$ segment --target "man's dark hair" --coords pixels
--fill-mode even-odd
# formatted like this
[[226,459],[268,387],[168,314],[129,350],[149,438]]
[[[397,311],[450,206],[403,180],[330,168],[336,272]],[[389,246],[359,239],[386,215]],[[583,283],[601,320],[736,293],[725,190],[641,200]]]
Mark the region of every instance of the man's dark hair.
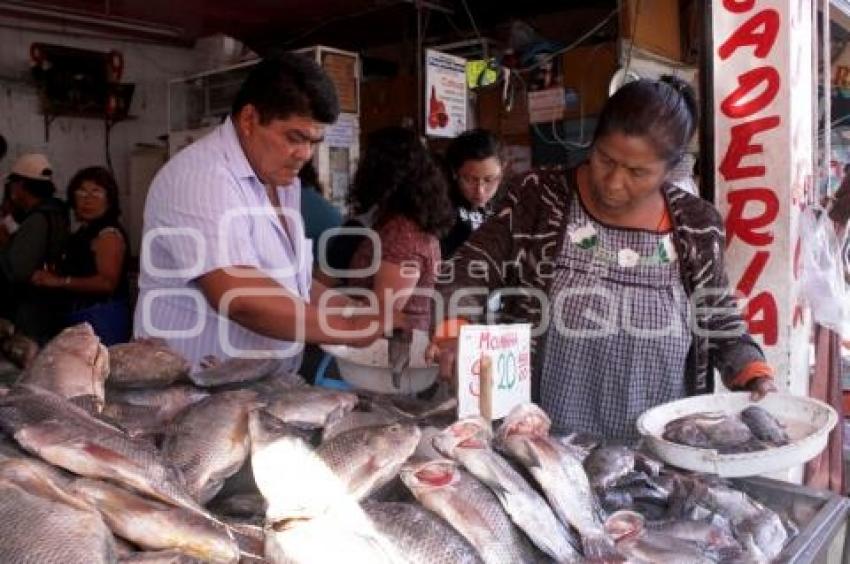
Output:
[[97,166],[93,166],[82,169],[76,173],[69,183],[66,196],[69,205],[76,210],[76,192],[81,189],[83,182],[88,181],[93,183],[102,188],[106,191],[107,203],[107,208],[102,219],[107,219],[111,220],[116,219],[120,216],[120,209],[118,188],[116,180],[110,171],[105,168]]
[[[478,161],[493,157],[502,162],[502,146],[498,138],[488,130],[479,128],[463,132],[451,141],[445,153],[445,162],[446,172],[449,183],[450,198],[456,206],[470,206],[460,187],[457,176],[459,170],[466,162],[471,160]],[[501,198],[500,190],[490,202],[494,203]]]
[[302,55],[291,53],[283,53],[263,60],[253,68],[237,94],[232,106],[232,115],[236,115],[246,105],[251,104],[257,109],[261,123],[266,124],[275,119],[286,119],[292,116],[305,116],[326,124],[335,123],[339,113],[339,105],[334,84],[323,70],[314,60]]
[[479,128],[465,131],[453,139],[446,150],[446,160],[453,173],[457,173],[464,163],[470,160],[482,160],[492,157],[501,160],[501,144],[494,134],[488,130]]
[[666,161],[671,168],[681,160],[698,124],[698,108],[694,91],[685,81],[672,76],[662,76],[660,80],[642,79],[625,84],[607,101],[600,115],[594,137],[594,141],[616,132],[631,136],[645,137],[654,147],[659,157]]
[[13,173],[8,176],[6,184],[7,187],[16,182],[20,182],[24,190],[25,190],[33,196],[37,198],[44,199],[51,197],[55,193],[56,189],[52,181],[48,180],[38,180]]
[[364,213],[377,206],[376,224],[394,214],[400,214],[415,222],[423,231],[441,237],[452,227],[454,216],[444,175],[426,148],[413,131],[400,127],[388,127],[376,131],[368,136],[365,153],[359,164],[349,195],[349,200],[356,214]]

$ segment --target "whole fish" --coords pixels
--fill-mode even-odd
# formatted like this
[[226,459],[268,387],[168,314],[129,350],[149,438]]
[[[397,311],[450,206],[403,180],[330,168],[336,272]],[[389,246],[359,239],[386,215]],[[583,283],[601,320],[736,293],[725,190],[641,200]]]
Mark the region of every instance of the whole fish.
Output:
[[275,372],[280,366],[279,360],[272,358],[255,359],[251,358],[232,358],[221,362],[217,362],[201,370],[189,374],[190,380],[197,386],[205,388],[223,386],[231,384],[240,384],[259,380]]
[[85,510],[39,496],[5,480],[0,481],[0,562],[12,564],[25,564],[29,563],[50,564],[84,563],[88,564],[113,563],[117,558],[113,536],[97,512],[91,509]]
[[118,429],[95,418],[66,400],[50,392],[38,388],[19,386],[0,399],[0,427],[28,451],[54,465],[82,476],[105,479],[125,485],[162,501],[196,510],[200,508],[184,487],[180,473],[160,455],[159,451],[149,442],[131,438]]
[[400,420],[399,418],[382,412],[368,411],[350,411],[337,420],[331,421],[324,429],[322,438],[322,442],[325,442],[344,432],[363,427],[392,424]]
[[405,561],[394,546],[377,531],[373,523],[324,461],[302,440],[296,436],[268,434],[262,425],[261,419],[253,415],[250,419],[251,441],[251,464],[257,486],[268,502],[266,517],[265,556],[270,563],[339,563],[342,554],[346,562],[360,564],[400,563]]
[[68,399],[78,396],[88,396],[93,398],[96,404],[102,407],[104,400],[104,384],[109,372],[109,361],[107,349],[100,342],[89,323],[82,323],[65,329],[49,342],[34,359],[19,381],[20,383],[44,388]]
[[183,474],[189,492],[203,504],[212,499],[221,488],[225,479],[239,470],[249,454],[248,414],[257,407],[256,394],[248,389],[215,394],[189,407],[173,421],[164,439],[162,449],[163,455],[175,464]]
[[273,398],[268,400],[265,406],[266,411],[285,422],[295,422],[311,424],[316,427],[326,427],[341,419],[354,408],[357,403],[357,396],[352,393],[332,390],[316,387],[297,387],[282,393]]
[[161,416],[161,410],[155,407],[141,406],[119,403],[107,403],[103,408],[101,415],[109,421],[124,430],[129,436],[134,438],[151,437],[163,434],[170,420]]
[[165,388],[157,388],[138,390],[118,390],[107,387],[106,396],[107,402],[102,413],[119,423],[131,436],[145,436],[162,434],[170,422],[185,408],[204,399],[210,395],[207,391],[191,386],[176,385]]
[[593,490],[603,490],[611,487],[634,471],[635,463],[635,455],[634,450],[624,446],[611,445],[613,446],[602,446],[595,449],[584,459],[583,464]]
[[200,513],[168,505],[136,495],[120,487],[96,480],[82,478],[74,481],[69,487],[69,492],[97,508],[112,532],[146,550],[162,550],[175,549],[188,555],[218,564],[236,564],[239,559],[239,548],[227,527]]
[[781,519],[775,512],[753,499],[744,492],[730,487],[719,480],[705,480],[698,477],[689,478],[690,500],[704,508],[710,513],[717,513],[729,521],[736,538],[742,542],[745,537],[750,536],[755,544],[768,559],[773,559],[781,552],[788,538],[788,533]]
[[574,547],[567,529],[559,522],[546,502],[511,465],[491,448],[492,434],[490,424],[478,416],[461,419],[433,438],[434,446],[440,453],[461,463],[466,470],[491,489],[515,524],[524,532],[538,548],[559,562],[574,562],[582,559]]
[[469,474],[457,467],[456,463],[447,459],[409,462],[402,467],[401,478],[421,504],[444,519],[474,546],[485,563],[497,564],[534,562],[537,556],[527,540],[515,526],[493,493]]
[[482,562],[476,549],[461,535],[441,518],[434,513],[412,503],[384,502],[363,502],[363,508],[380,533],[393,542],[410,564],[478,564]]
[[551,424],[548,416],[535,404],[522,404],[515,407],[504,420],[498,432],[498,447],[526,467],[541,487],[555,512],[565,525],[571,525],[581,536],[584,556],[590,559],[607,557],[615,553],[612,541],[605,532],[598,516],[599,507],[581,462],[571,454],[563,444],[548,435]]
[[671,520],[663,522],[647,522],[645,526],[648,530],[669,536],[696,543],[702,546],[718,550],[740,546],[733,535],[729,521],[716,514],[710,518],[699,520]]
[[736,416],[730,415],[706,413],[701,413],[678,418],[666,424],[662,437],[669,441],[699,448],[714,449],[723,454],[731,453],[749,452],[762,449],[766,447],[754,436],[749,427]]
[[109,347],[109,362],[110,366],[109,385],[118,388],[142,388],[167,386],[188,375],[190,368],[188,361],[169,347],[165,341],[157,339],[142,339]]
[[617,550],[624,556],[637,562],[643,562],[671,564],[711,564],[716,561],[705,554],[697,545],[678,538],[646,530],[642,516],[629,510],[613,514],[605,521],[605,529],[615,540]]
[[758,439],[768,442],[775,446],[781,446],[786,445],[791,441],[783,426],[773,415],[763,408],[756,405],[745,408],[740,415],[741,419]]
[[378,488],[397,476],[402,464],[412,455],[419,441],[420,431],[414,424],[395,423],[394,424],[359,428],[343,433],[324,443],[316,450],[316,454],[322,459],[356,499],[362,499]]
[[39,346],[34,340],[20,333],[16,333],[5,340],[0,341],[0,352],[8,359],[20,368],[27,369],[32,363],[36,357],[39,351]]
[[204,399],[210,395],[208,391],[188,385],[175,385],[164,388],[159,388],[132,390],[125,390],[108,388],[106,392],[107,403],[125,404],[143,407],[149,407],[157,409],[159,418],[170,420],[185,408]]

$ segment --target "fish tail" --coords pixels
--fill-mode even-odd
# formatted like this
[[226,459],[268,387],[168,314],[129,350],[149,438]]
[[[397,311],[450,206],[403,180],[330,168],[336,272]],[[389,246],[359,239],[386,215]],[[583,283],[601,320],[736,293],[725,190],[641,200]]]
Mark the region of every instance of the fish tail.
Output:
[[591,560],[608,561],[608,559],[615,557],[620,557],[619,553],[616,549],[613,542],[608,536],[601,532],[582,536],[582,545],[585,558]]

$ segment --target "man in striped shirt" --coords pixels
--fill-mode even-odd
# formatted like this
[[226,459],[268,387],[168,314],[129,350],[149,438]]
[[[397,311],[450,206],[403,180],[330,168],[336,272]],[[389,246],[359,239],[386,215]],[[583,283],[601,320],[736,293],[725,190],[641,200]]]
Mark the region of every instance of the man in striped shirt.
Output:
[[296,371],[303,342],[366,344],[384,333],[377,314],[352,316],[348,299],[311,280],[312,253],[301,222],[299,172],[323,138],[325,127],[338,117],[338,102],[332,82],[316,63],[300,55],[288,54],[260,62],[242,85],[227,119],[207,136],[175,155],[154,178],[146,201],[139,296],[134,323],[135,336],[162,337],[197,367],[208,354],[219,358],[275,356],[282,359],[281,370]]

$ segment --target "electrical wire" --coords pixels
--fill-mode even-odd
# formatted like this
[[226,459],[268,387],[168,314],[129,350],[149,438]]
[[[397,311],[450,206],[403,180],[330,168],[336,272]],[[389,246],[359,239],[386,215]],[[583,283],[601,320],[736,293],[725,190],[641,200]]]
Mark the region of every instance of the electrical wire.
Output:
[[619,13],[619,8],[616,8],[607,16],[582,36],[565,47],[548,54],[529,66],[518,69],[512,69],[516,72],[521,72],[533,70],[538,67],[548,62],[554,58],[563,54],[577,47],[604,27],[613,17]]
[[464,8],[472,26],[474,32],[479,41],[483,42],[483,39],[472,13],[469,8],[466,0],[461,0],[462,5]]

